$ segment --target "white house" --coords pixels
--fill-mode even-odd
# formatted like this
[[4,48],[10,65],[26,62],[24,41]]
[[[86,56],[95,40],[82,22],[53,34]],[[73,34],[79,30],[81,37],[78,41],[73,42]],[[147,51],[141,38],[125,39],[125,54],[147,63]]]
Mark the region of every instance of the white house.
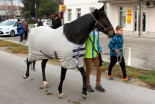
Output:
[[3,21],[5,17],[6,19],[9,18],[12,14],[12,16],[17,17],[21,16],[21,11],[18,5],[12,5],[14,6],[6,5],[8,6],[4,5],[1,5],[0,8],[0,21]]
[[103,4],[98,2],[98,0],[64,0],[64,4],[66,7],[66,11],[64,13],[64,23],[67,23],[72,21],[76,19],[82,15],[89,13],[95,9],[95,8],[99,8],[103,6]]
[[[125,31],[128,32],[136,34],[138,33],[140,20],[139,14],[140,8],[140,0],[64,0],[64,5],[66,6],[66,10],[64,13],[64,23],[67,23],[72,21],[76,19],[82,15],[89,13],[95,9],[95,8],[99,8],[103,6],[103,4],[106,5],[106,12],[113,26],[115,27],[118,25],[119,25],[123,26]],[[151,33],[155,34],[155,0],[142,0],[142,23],[141,21],[142,27],[141,26],[143,33]],[[130,14],[129,12],[130,10]],[[148,4],[149,3],[151,4]]]
[[[101,3],[102,3],[106,4],[107,8],[107,14],[114,27],[117,27],[115,26],[120,25],[124,27],[124,30],[133,33],[137,33],[139,29],[139,19],[140,13],[139,15],[140,7],[140,1],[142,1],[142,29],[143,33],[155,33],[155,0],[97,0]],[[129,15],[131,16],[130,20],[131,18],[130,22],[127,22],[128,16]],[[128,14],[128,10],[132,11],[131,12],[131,14]]]

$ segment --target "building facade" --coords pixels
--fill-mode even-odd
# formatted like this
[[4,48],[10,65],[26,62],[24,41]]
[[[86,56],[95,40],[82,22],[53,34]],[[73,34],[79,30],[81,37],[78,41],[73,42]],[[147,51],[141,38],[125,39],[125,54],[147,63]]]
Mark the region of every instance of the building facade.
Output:
[[[97,0],[100,2],[106,4],[107,14],[110,20],[114,27],[117,27],[115,26],[120,25],[124,27],[124,30],[133,33],[138,33],[140,25],[139,26],[140,14],[140,5],[139,1],[141,0]],[[142,20],[142,30],[143,34],[148,33],[155,33],[155,15],[155,0],[142,0]],[[128,22],[128,19],[130,15],[130,22]],[[150,5],[147,5],[147,3],[150,3]],[[131,11],[131,12],[129,15],[128,12]]]
[[64,23],[68,23],[76,19],[85,14],[92,12],[95,8],[99,8],[103,6],[103,4],[98,2],[98,0],[64,0],[64,4],[66,7],[66,9],[64,13]]
[[[155,34],[155,12],[155,0],[142,0],[142,12],[141,18],[142,16],[141,22],[142,20],[141,25],[140,25],[140,4],[139,1],[141,0],[64,0],[64,4],[66,7],[66,9],[64,13],[64,23],[67,23],[72,21],[76,19],[82,15],[89,13],[95,9],[96,7],[97,9],[105,5],[106,5],[106,11],[107,15],[113,26],[113,27],[117,27],[115,26],[120,25],[124,27],[124,31],[130,33],[134,34],[138,34],[139,32],[139,28],[141,27],[143,34],[148,33],[152,34],[151,33]],[[150,6],[147,6],[147,2],[150,2]]]
[[20,7],[15,5],[11,6],[1,5],[0,8],[0,21],[2,21],[6,19],[14,17],[14,18],[22,16],[21,15],[21,11]]

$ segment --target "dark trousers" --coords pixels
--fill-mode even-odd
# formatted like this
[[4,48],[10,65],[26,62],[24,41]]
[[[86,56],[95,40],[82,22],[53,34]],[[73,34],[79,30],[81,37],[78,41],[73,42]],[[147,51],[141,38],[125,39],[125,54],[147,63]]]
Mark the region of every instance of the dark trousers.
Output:
[[20,41],[23,41],[23,33],[19,34],[20,37]]
[[[108,75],[111,75],[111,72],[113,67],[116,63],[117,61],[117,57],[115,56],[111,56],[110,59],[110,64],[108,70]],[[126,70],[124,58],[123,56],[122,59],[121,63],[119,63],[121,67],[123,75],[123,76],[125,79],[127,75],[126,74]]]
[[24,31],[24,39],[27,39],[28,35],[28,32],[26,31]]

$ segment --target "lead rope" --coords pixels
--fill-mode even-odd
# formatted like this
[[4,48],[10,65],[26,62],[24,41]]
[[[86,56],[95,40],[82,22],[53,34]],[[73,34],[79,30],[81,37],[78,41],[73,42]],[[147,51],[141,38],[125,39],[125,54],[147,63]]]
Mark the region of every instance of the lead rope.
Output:
[[122,61],[122,56],[120,52],[121,51],[117,52],[117,62],[121,63]]
[[[117,51],[117,62],[121,63],[122,61],[122,59],[123,55],[121,55],[121,52],[120,50],[118,53]],[[126,54],[124,53],[126,52],[122,50],[123,53],[122,54]],[[120,49],[122,49],[121,47]]]

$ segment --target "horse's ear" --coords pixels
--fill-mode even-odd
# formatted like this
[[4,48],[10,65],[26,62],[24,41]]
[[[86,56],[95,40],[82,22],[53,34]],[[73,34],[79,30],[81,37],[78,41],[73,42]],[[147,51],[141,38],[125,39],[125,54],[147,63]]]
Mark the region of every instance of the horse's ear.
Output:
[[94,14],[95,18],[97,19],[99,16],[99,10],[97,9],[95,9]]
[[102,10],[104,11],[105,6],[103,4]]
[[104,6],[105,8],[104,4],[100,9],[101,10],[105,11],[104,10]]

